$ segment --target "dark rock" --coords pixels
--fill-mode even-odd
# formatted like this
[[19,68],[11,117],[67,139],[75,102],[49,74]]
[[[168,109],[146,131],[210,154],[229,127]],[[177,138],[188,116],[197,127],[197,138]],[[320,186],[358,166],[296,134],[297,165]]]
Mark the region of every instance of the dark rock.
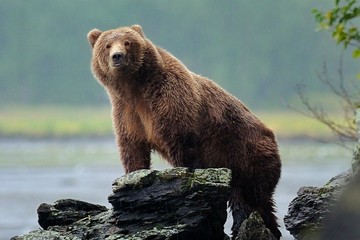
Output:
[[330,215],[327,221],[326,221],[324,230],[321,233],[319,239],[326,240],[336,240],[341,239],[352,240],[356,240],[360,239],[360,177],[359,173],[354,176],[350,183],[345,189],[333,212]]
[[352,169],[354,173],[359,175],[360,173],[360,144],[358,144],[355,148],[353,154],[353,156]]
[[162,228],[178,229],[179,233],[172,234],[177,235],[182,239],[223,239],[224,235],[223,226],[226,220],[227,215],[226,210],[226,204],[229,194],[230,173],[228,169],[198,169],[191,171],[186,168],[177,168],[172,170],[159,171],[145,170],[137,171],[116,180],[113,185],[113,194],[109,197],[109,201],[113,206],[113,215],[116,221],[115,225],[124,229],[130,234],[149,229]]
[[276,239],[269,229],[267,229],[265,225],[263,220],[258,212],[254,212],[250,214],[249,218],[244,221],[241,225],[238,236],[237,235],[236,240],[276,240]]
[[344,188],[347,185],[351,178],[352,171],[350,170],[338,175],[330,180],[327,184],[322,187],[304,187],[300,188],[297,194],[298,195],[289,205],[288,213],[284,218],[285,228],[297,239],[318,239],[320,231],[324,228],[324,224],[339,199]]
[[103,206],[89,203],[82,201],[70,199],[63,199],[57,201],[52,205],[44,203],[39,206],[37,210],[38,216],[38,222],[41,227],[46,230],[50,226],[54,226],[59,225],[59,226],[71,224],[81,219],[92,216],[96,215],[107,210],[107,208]]
[[354,150],[352,168],[354,173],[358,175],[360,175],[360,107],[357,107],[356,111],[355,112],[355,121],[357,128],[358,143]]
[[352,169],[337,176],[332,179],[324,186],[320,188],[314,187],[304,187],[300,189],[296,198],[290,203],[288,213],[284,218],[285,226],[296,239],[322,239],[326,240],[349,239],[360,239],[360,108],[358,107],[355,113],[356,116],[355,121],[357,126],[358,138],[358,143],[354,150],[353,158]]
[[186,168],[176,168],[163,171],[149,170],[142,170],[131,173],[116,180],[113,185],[113,193],[109,197],[109,202],[113,205],[113,209],[109,210],[102,206],[75,200],[59,200],[53,205],[41,204],[38,210],[39,222],[44,229],[31,232],[22,236],[13,237],[12,240],[45,239],[53,240],[82,239],[106,239],[110,240],[121,239],[190,239],[222,239],[227,238],[223,228],[227,215],[226,208],[230,190],[231,171],[227,169],[206,169],[190,170]]

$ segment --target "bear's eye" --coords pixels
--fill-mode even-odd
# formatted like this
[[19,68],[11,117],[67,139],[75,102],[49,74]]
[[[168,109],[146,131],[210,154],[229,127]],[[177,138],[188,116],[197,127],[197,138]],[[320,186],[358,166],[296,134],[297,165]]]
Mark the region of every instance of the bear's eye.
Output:
[[111,46],[111,44],[107,44],[106,47],[108,50]]
[[124,46],[127,46],[125,47],[130,46],[130,42],[128,41],[124,41]]

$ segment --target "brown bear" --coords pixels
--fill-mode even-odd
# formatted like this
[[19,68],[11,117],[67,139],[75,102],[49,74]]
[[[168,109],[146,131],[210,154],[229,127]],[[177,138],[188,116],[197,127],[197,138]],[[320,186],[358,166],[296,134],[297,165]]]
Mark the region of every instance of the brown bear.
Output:
[[259,211],[266,225],[278,240],[281,236],[275,216],[273,195],[281,173],[281,162],[274,134],[240,101],[210,80],[188,70],[184,64],[164,49],[156,46],[146,38],[139,24],[105,31],[94,29],[89,32],[87,37],[92,49],[92,72],[107,91],[112,105],[113,124],[123,166],[127,173],[137,170],[150,168],[150,154],[152,150],[159,152],[173,167],[210,168],[226,167],[232,169],[232,191],[229,203],[234,218],[233,235],[235,237],[241,223],[253,211]]

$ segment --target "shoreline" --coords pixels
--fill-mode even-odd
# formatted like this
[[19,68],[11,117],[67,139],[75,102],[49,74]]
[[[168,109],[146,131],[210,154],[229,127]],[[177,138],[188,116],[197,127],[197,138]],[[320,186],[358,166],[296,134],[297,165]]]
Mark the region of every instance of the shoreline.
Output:
[[[75,134],[77,135],[55,135],[57,136],[51,134],[38,136],[34,135],[21,134],[11,135],[0,135],[0,142],[9,141],[67,141],[71,140],[86,141],[104,141],[111,140],[115,141],[115,135],[111,134],[101,135],[94,134],[84,135]],[[313,141],[321,143],[332,143],[343,142],[337,138],[333,136],[326,136],[322,135],[316,136],[311,136],[304,134],[300,135],[287,136],[277,135],[276,138],[278,142],[293,142],[291,143]],[[356,143],[356,141],[344,140],[345,143]]]

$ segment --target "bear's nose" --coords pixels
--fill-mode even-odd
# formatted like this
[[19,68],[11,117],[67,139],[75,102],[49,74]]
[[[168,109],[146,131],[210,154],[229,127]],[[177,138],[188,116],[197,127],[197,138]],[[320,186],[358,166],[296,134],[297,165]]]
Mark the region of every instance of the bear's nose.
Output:
[[124,54],[120,52],[117,52],[113,53],[111,57],[114,62],[120,62],[124,56]]

